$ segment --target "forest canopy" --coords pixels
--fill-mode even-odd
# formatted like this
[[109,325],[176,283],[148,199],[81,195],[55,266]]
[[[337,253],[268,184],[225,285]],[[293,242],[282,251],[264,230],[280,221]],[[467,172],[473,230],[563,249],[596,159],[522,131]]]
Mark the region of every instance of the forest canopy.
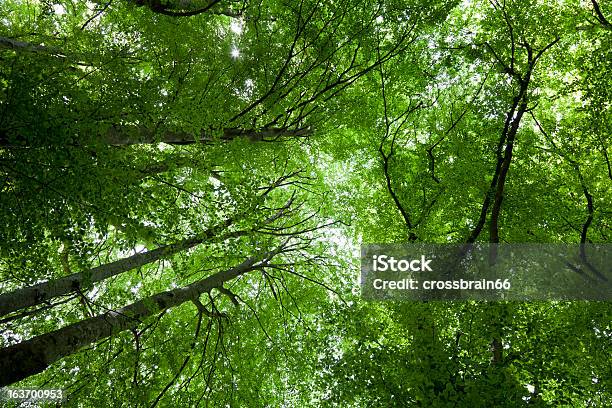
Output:
[[[3,0],[0,11],[0,387],[63,390],[62,406],[189,407],[601,407],[612,406],[612,307],[609,302],[565,301],[526,302],[364,301],[359,294],[359,245],[374,243],[522,243],[611,244],[612,225],[612,3],[608,0],[258,0]],[[10,399],[7,406],[32,406]]]

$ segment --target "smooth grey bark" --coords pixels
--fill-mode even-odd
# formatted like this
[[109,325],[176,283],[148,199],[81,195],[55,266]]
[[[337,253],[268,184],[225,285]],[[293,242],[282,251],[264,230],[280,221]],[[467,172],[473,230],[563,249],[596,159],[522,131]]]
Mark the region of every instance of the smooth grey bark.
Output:
[[162,311],[179,305],[185,302],[198,299],[200,295],[215,288],[221,287],[224,283],[236,278],[250,271],[265,267],[272,258],[283,250],[283,245],[258,257],[250,257],[240,264],[232,268],[214,274],[184,287],[178,288],[153,295],[115,311],[110,311],[92,318],[86,319],[57,330],[44,334],[11,346],[0,349],[0,387],[11,384],[43,371],[53,363],[64,357],[72,354],[86,346],[126,330],[134,329],[146,318]]
[[0,317],[24,308],[37,305],[55,297],[69,294],[91,284],[102,281],[108,278],[175,254],[194,247],[211,239],[222,240],[240,237],[257,230],[260,226],[267,225],[284,216],[293,203],[293,197],[283,206],[277,212],[264,220],[251,229],[228,232],[220,236],[216,236],[233,223],[234,219],[230,218],[208,229],[197,237],[181,241],[128,257],[81,272],[72,274],[65,277],[19,289],[0,295]]
[[[228,227],[232,221],[227,219],[223,224],[213,227],[198,237],[163,246],[150,251],[140,253],[106,264],[60,278],[19,289],[6,293],[0,294],[0,317],[24,308],[37,305],[59,296],[66,295],[81,288],[133,269],[137,268],[194,247],[213,237],[222,228]],[[235,232],[224,237],[235,236]]]
[[39,45],[17,40],[11,38],[5,37],[0,37],[0,48],[11,49],[17,51],[21,51],[39,53],[45,53],[56,56],[63,57],[64,55],[59,50],[42,45]]
[[202,239],[192,239],[154,249],[154,250],[136,254],[110,263],[98,266],[82,272],[74,273],[65,277],[37,284],[6,293],[0,295],[0,317],[27,307],[34,306],[49,300],[55,297],[65,295],[80,289],[84,285],[99,282],[108,278],[139,267],[158,260],[165,256],[169,256],[190,248],[201,243]]

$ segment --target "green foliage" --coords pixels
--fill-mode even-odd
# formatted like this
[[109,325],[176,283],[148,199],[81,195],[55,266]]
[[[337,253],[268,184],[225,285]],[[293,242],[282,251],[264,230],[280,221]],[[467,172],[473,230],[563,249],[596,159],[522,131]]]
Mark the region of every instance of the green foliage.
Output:
[[[612,20],[609,3],[546,0],[440,1],[405,0],[212,2],[211,8],[188,17],[171,15],[207,6],[198,0],[167,2],[120,0],[108,2],[4,0],[0,5],[0,290],[4,292],[77,272],[213,231],[200,245],[93,284],[90,279],[76,292],[3,319],[1,345],[8,346],[210,276],[278,246],[288,238],[300,240],[297,248],[276,256],[274,266],[251,271],[218,288],[200,295],[208,316],[192,301],[143,319],[135,330],[112,334],[23,381],[18,386],[61,387],[69,394],[65,406],[160,406],[587,407],[612,405],[610,304],[602,302],[482,303],[366,303],[352,293],[359,271],[355,256],[360,243],[465,242],[476,228],[506,142],[509,124],[518,118],[514,148],[499,215],[501,242],[609,243],[612,223],[612,136],[612,31],[593,7]],[[489,241],[492,213],[488,209],[478,240]],[[501,361],[493,359],[497,340],[501,348]]]

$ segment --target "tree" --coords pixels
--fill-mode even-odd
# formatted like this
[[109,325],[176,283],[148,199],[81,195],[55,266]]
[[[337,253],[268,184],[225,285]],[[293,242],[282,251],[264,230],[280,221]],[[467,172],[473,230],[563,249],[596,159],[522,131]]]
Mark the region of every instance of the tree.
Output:
[[[539,4],[517,1],[473,3],[472,7],[456,9],[446,26],[436,31],[430,43],[422,45],[423,58],[411,56],[382,65],[362,103],[372,112],[360,129],[365,136],[350,138],[359,146],[360,154],[347,157],[339,151],[335,160],[360,161],[349,166],[354,175],[335,188],[351,192],[345,196],[362,197],[351,208],[357,237],[371,243],[416,241],[431,242],[608,242],[609,214],[595,209],[610,197],[605,151],[598,128],[584,116],[584,105],[596,110],[605,109],[604,87],[590,88],[601,98],[594,104],[577,91],[594,77],[591,64],[576,71],[576,56],[589,49],[589,62],[607,53],[582,35],[583,11],[576,12],[577,5]],[[605,405],[609,399],[609,387],[598,380],[609,372],[600,365],[593,379],[589,371],[594,357],[575,343],[590,344],[595,351],[609,349],[609,335],[598,335],[610,313],[607,303],[486,304],[416,303],[407,302],[387,305],[364,305],[330,313],[331,331],[320,341],[328,351],[320,372],[319,389],[333,385],[329,392],[319,394],[321,406],[510,406],[558,404],[589,405],[593,400]],[[557,379],[571,377],[576,391],[554,388]],[[540,126],[539,117],[547,117],[556,137]],[[534,356],[525,365],[518,356]],[[578,367],[571,373],[566,370],[575,360]],[[590,324],[577,316],[592,316]],[[608,74],[597,77],[609,84]],[[556,352],[540,359],[549,349]],[[352,202],[342,197],[342,206]],[[593,31],[597,38],[605,31]],[[549,336],[546,327],[555,327]]]
[[[91,343],[97,347],[119,340],[126,331],[133,334],[137,352],[121,362],[135,359],[133,384],[146,383],[146,393],[157,392],[150,400],[157,405],[183,372],[204,376],[204,367],[217,368],[217,346],[210,362],[206,345],[217,325],[217,345],[225,343],[226,311],[212,290],[217,288],[230,303],[247,305],[264,333],[269,336],[256,308],[250,308],[252,279],[241,279],[249,267],[234,266],[255,264],[272,295],[266,302],[279,302],[283,311],[300,315],[294,284],[285,275],[332,290],[321,272],[308,273],[321,265],[323,250],[314,238],[322,203],[295,202],[284,193],[291,187],[323,195],[309,162],[290,157],[308,149],[301,141],[332,124],[343,108],[335,101],[360,78],[394,56],[405,52],[415,39],[415,26],[431,21],[417,1],[411,18],[390,20],[387,46],[374,54],[368,34],[379,26],[380,5],[374,2],[328,5],[305,1],[295,6],[273,2],[242,7],[243,24],[231,34],[228,18],[217,13],[195,13],[189,21],[154,3],[133,10],[128,2],[90,6],[75,3],[26,5],[12,2],[1,6],[14,12],[13,24],[1,33],[1,56],[7,63],[0,71],[3,92],[0,137],[4,182],[2,190],[3,222],[2,273],[7,277],[1,301],[4,316],[3,383],[8,384],[54,366],[47,375],[64,375],[62,365]],[[138,366],[145,360],[142,344],[163,338],[164,330],[154,330],[173,305],[178,322],[195,323],[196,341],[206,331],[205,357],[186,361],[161,384]],[[308,252],[287,242],[283,249],[300,252],[297,261],[272,262],[260,253],[264,247],[276,248],[290,236],[301,236],[314,247]],[[194,320],[182,305],[190,299],[198,311]],[[165,34],[178,29],[184,42]],[[133,294],[142,289],[147,294],[134,303]],[[400,15],[398,4],[387,11]],[[90,363],[83,361],[73,366],[76,370]],[[197,300],[208,291],[209,302]],[[117,353],[130,349],[126,343]]]
[[3,385],[64,388],[68,405],[193,406],[610,406],[610,306],[604,302],[363,302],[354,292],[359,267],[355,254],[360,243],[544,243],[608,244],[612,192],[610,162],[610,7],[603,1],[582,2],[369,0],[349,1],[93,1],[7,2],[0,4],[0,273],[0,376]]

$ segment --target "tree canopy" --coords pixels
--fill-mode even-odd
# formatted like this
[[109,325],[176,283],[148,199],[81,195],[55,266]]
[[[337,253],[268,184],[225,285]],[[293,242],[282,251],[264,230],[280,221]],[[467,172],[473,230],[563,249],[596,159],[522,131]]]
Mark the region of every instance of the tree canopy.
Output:
[[0,5],[0,380],[1,386],[64,389],[66,406],[391,407],[603,407],[612,405],[612,308],[609,302],[566,301],[530,302],[365,302],[358,293],[360,243],[542,243],[609,244],[612,225],[612,2],[600,0],[336,0],[257,0],[5,0]]

